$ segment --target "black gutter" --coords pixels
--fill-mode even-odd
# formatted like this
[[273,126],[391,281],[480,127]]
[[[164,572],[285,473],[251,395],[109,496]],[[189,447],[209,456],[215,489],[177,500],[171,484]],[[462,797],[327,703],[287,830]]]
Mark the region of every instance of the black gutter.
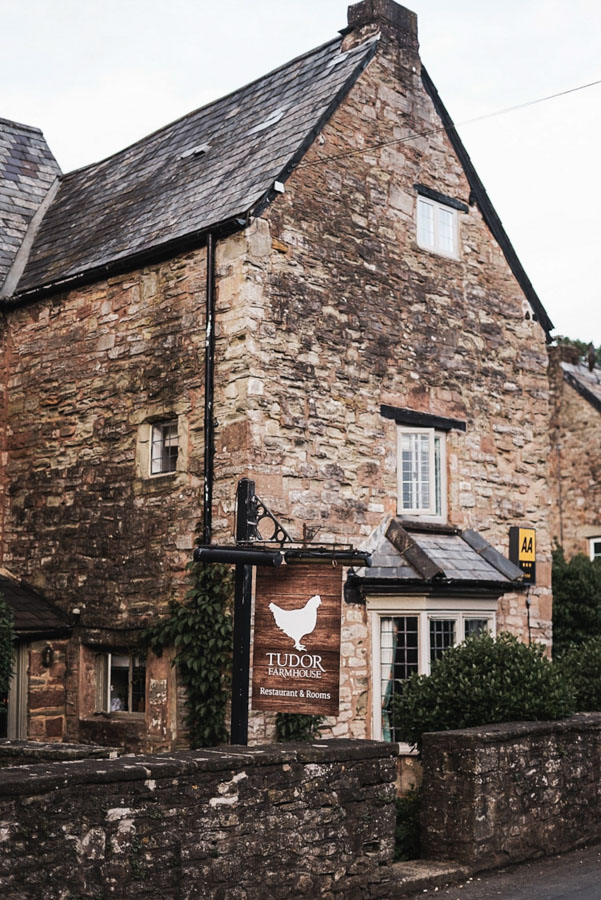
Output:
[[481,581],[443,580],[428,583],[418,579],[382,579],[363,577],[350,573],[347,577],[344,588],[344,598],[347,603],[365,604],[366,595],[412,595],[434,597],[439,596],[460,595],[467,598],[485,594],[498,597],[510,592],[526,590],[528,586],[522,583],[510,582]]
[[210,546],[212,535],[212,509],[214,461],[214,375],[215,331],[215,241],[214,236],[211,232],[207,235],[206,252],[205,340],[205,392],[204,415],[204,475],[203,490],[204,498],[202,543]]
[[21,291],[17,290],[11,297],[0,300],[0,308],[9,309],[22,306],[47,296],[67,291],[111,277],[118,276],[143,267],[170,259],[176,255],[205,246],[209,233],[215,237],[224,237],[245,229],[249,223],[249,213],[245,212],[234,217],[196,231],[104,263],[55,281],[50,282]]
[[443,124],[448,137],[462,165],[470,186],[474,198],[487,225],[500,247],[514,275],[547,335],[547,343],[552,340],[550,333],[554,326],[527,275],[492,203],[457,132],[454,124],[440,97],[436,88],[425,68],[422,65],[422,81],[425,89],[430,97]]

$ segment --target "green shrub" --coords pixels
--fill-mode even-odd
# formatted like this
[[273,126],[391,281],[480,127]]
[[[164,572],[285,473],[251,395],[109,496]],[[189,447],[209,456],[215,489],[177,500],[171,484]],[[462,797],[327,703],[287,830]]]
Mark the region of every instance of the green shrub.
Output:
[[556,660],[573,644],[581,643],[592,636],[601,635],[601,560],[592,561],[582,553],[567,561],[561,548],[557,547],[553,554],[552,582],[553,586],[553,655]]
[[496,639],[486,633],[472,637],[456,647],[451,648],[433,665],[431,675],[412,675],[394,700],[393,715],[397,738],[417,747],[421,753],[422,735],[427,732],[461,728],[498,722],[555,719],[568,715],[573,711],[573,698],[570,684],[562,677],[562,673],[545,657],[543,645],[526,645],[510,634],[500,634]]
[[278,741],[283,742],[309,742],[319,738],[320,734],[320,729],[324,721],[324,716],[296,714],[292,713],[278,713],[276,717],[276,736]]
[[396,816],[394,861],[409,860],[419,858],[420,848],[420,825],[419,821],[420,811],[420,789],[411,788],[405,795],[396,799]]
[[574,694],[576,711],[601,711],[601,637],[595,636],[577,645],[573,645],[562,656],[557,665],[563,676],[570,684]]

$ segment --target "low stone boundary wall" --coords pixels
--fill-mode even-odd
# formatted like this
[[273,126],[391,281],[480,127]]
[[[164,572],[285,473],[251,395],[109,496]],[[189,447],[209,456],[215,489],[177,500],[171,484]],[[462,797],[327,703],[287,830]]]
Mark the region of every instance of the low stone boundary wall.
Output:
[[337,740],[305,745],[273,745],[249,748],[233,747],[98,760],[63,761],[0,770],[0,896],[15,900],[73,898],[210,898],[216,900],[264,900],[268,898],[383,898],[391,895],[396,763],[394,745],[375,742]]
[[468,865],[477,871],[531,858],[565,851],[601,839],[601,714],[591,712],[555,722],[505,724],[429,734],[423,739],[422,855],[434,859],[452,859]]
[[120,750],[96,745],[74,744],[55,742],[47,743],[43,742],[0,739],[0,768],[34,764],[40,762],[46,762],[63,760],[113,758],[121,754]]

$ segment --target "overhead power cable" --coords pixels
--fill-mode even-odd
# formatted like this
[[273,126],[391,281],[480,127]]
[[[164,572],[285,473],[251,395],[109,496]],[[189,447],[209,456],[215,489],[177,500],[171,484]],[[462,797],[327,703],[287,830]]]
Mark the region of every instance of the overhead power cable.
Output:
[[[445,131],[445,127],[441,126],[422,132],[416,132],[401,138],[393,139],[353,150],[307,162],[300,163],[298,168],[313,167],[329,161],[333,161],[374,151],[385,147],[409,142],[416,139],[433,135]],[[601,84],[601,79],[595,81],[546,96],[480,115],[460,122],[456,127],[461,127],[499,116],[583,90]]]

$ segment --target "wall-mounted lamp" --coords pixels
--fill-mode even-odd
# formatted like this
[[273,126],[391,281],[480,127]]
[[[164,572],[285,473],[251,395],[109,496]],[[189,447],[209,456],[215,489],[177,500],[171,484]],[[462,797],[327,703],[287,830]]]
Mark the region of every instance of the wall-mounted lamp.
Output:
[[42,666],[49,669],[52,665],[54,660],[54,651],[51,645],[46,645],[43,649],[41,654],[41,658]]

